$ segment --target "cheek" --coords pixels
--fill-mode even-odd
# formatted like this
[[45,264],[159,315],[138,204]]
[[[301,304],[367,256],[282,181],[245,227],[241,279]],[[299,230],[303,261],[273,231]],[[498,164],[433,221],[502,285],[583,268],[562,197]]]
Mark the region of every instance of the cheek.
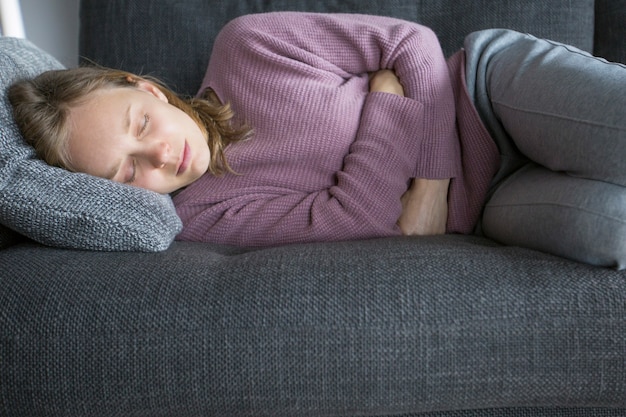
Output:
[[183,184],[184,179],[170,175],[166,171],[157,169],[152,169],[144,173],[131,185],[150,190],[162,194],[168,194],[189,184]]
[[164,131],[173,132],[178,131],[179,133],[182,129],[186,129],[186,119],[188,116],[181,110],[170,104],[165,103],[157,110],[155,110],[154,115],[159,126]]
[[168,183],[167,179],[157,170],[150,170],[149,172],[143,173],[139,179],[133,183],[133,185],[160,193],[167,193]]
[[173,133],[177,132],[179,136],[187,136],[185,137],[193,136],[202,135],[200,128],[196,122],[187,114],[181,110],[172,106],[172,108],[168,119],[164,119],[169,121],[167,128],[174,132]]

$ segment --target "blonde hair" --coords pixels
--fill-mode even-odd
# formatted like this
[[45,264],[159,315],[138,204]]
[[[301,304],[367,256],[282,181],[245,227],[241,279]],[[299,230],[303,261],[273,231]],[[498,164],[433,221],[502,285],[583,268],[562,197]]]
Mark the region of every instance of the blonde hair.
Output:
[[153,77],[141,77],[125,71],[93,66],[69,69],[48,71],[32,79],[23,80],[12,85],[9,90],[9,99],[13,107],[14,116],[17,124],[25,138],[35,149],[39,157],[51,165],[73,170],[68,149],[70,127],[68,122],[70,109],[86,101],[91,93],[103,88],[121,87],[125,88],[134,87],[140,80],[147,80],[156,85],[167,98],[168,102],[186,113],[196,122],[205,135],[211,155],[211,159],[208,171],[216,176],[232,170],[226,159],[224,151],[229,144],[244,140],[251,136],[252,130],[246,125],[235,127],[232,122],[234,114],[229,104],[223,105],[211,89],[207,89],[201,98],[182,98]]

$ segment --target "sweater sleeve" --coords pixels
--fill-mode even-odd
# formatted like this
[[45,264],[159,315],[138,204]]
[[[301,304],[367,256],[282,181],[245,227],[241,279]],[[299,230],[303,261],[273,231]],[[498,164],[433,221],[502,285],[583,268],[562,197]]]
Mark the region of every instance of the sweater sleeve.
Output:
[[382,16],[347,14],[329,14],[280,12],[244,16],[236,19],[227,25],[220,35],[222,42],[237,44],[244,38],[253,47],[265,49],[267,53],[280,53],[310,66],[342,76],[346,80],[353,76],[389,68],[395,72],[404,88],[406,97],[420,102],[424,109],[424,124],[414,177],[434,179],[452,178],[458,175],[460,170],[460,148],[456,125],[455,98],[446,61],[435,33],[428,27],[411,22]]

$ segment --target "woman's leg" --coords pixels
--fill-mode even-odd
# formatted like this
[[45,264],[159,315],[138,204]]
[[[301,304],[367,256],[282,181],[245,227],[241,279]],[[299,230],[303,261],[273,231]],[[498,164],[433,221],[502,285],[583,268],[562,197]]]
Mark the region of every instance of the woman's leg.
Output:
[[502,166],[496,178],[484,210],[481,226],[483,234],[502,243],[532,248],[591,264],[626,268],[626,67],[621,64],[609,63],[571,47],[506,30],[490,30],[472,34],[466,40],[466,69],[468,89],[484,122],[499,146],[502,156]]
[[482,219],[482,230],[484,235],[507,245],[526,247],[550,253],[589,264],[626,269],[626,187],[605,182],[574,177],[530,163],[501,182],[485,206]]
[[573,47],[506,30],[497,29],[473,33],[465,39],[467,83],[479,112],[497,142],[504,156],[503,167],[500,177],[504,177],[517,169],[525,157],[553,171],[563,171],[570,175],[626,186],[626,66],[594,57]]

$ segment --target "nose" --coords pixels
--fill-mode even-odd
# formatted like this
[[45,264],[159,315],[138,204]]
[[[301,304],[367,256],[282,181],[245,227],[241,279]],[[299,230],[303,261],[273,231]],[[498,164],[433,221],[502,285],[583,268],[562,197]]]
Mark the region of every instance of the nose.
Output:
[[150,165],[156,168],[163,168],[169,161],[171,152],[171,148],[169,144],[165,141],[155,141],[148,146],[145,153],[146,158]]

